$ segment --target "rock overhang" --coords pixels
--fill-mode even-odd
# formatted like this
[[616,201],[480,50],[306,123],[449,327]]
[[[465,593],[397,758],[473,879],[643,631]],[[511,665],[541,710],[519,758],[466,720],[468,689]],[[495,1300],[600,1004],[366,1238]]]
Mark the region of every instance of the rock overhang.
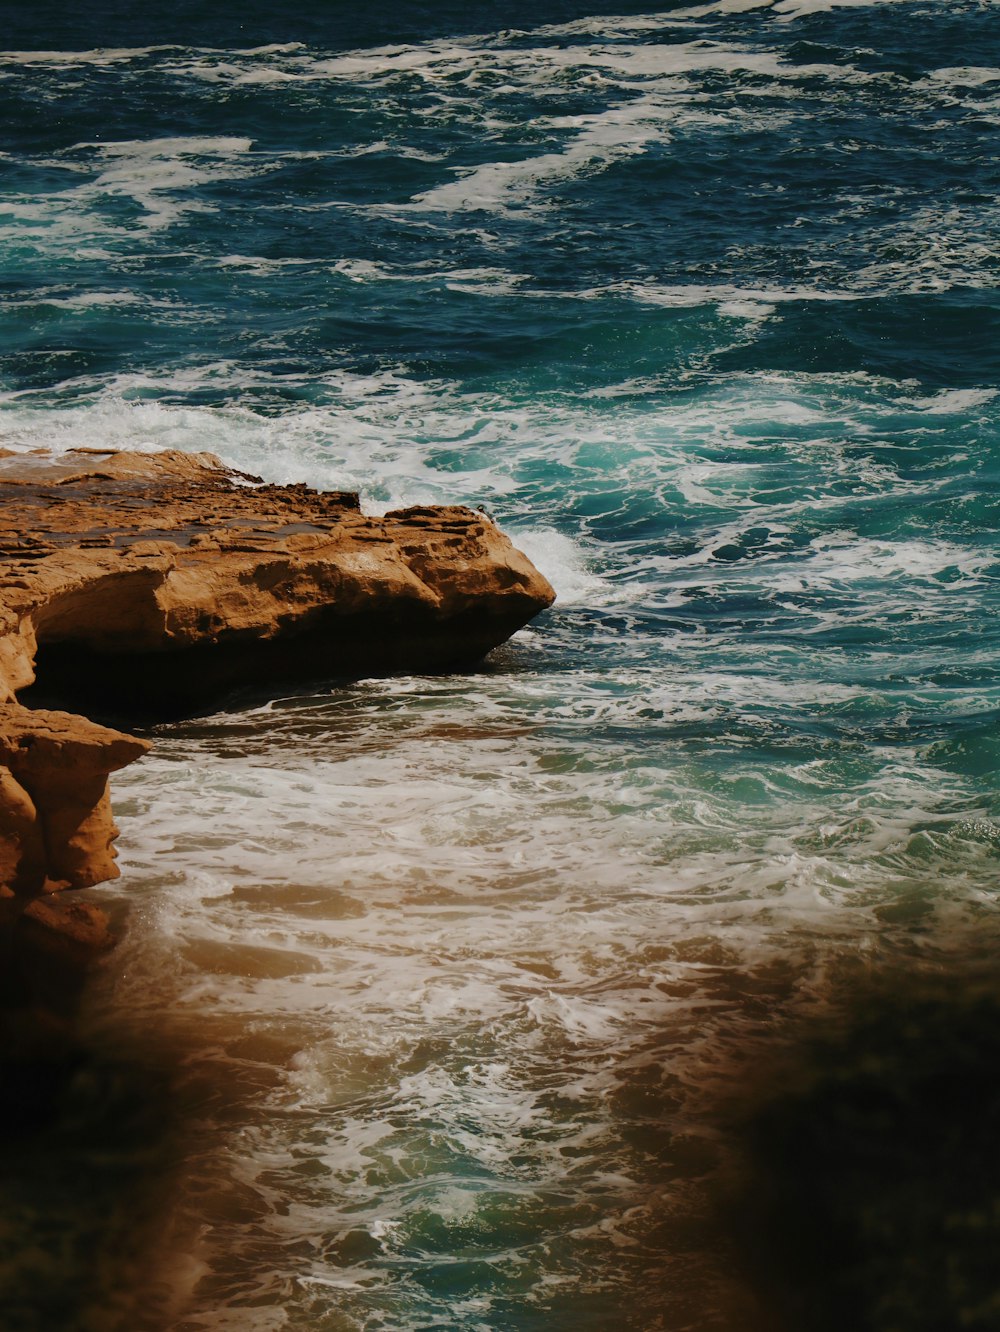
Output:
[[[81,708],[105,719],[156,719],[212,710],[228,692],[247,687],[265,690],[314,681],[382,674],[439,672],[470,667],[554,601],[551,585],[483,512],[459,506],[416,506],[373,517],[362,514],[357,494],[269,484],[227,467],[212,454],[84,451],[7,456],[0,459],[0,877],[9,897],[25,898],[113,876],[113,827],[107,797],[107,774],[145,752],[146,743],[65,713],[38,711],[35,705]],[[24,765],[33,727],[45,755],[45,818]],[[68,808],[59,826],[79,853],[52,853],[59,792]]]

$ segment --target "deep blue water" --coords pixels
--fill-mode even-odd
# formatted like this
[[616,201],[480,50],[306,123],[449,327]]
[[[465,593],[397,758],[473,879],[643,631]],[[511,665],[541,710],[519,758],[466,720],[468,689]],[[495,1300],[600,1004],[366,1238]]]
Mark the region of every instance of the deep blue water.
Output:
[[[268,478],[359,489],[369,507],[430,500],[486,505],[551,577],[561,600],[478,676],[371,683],[161,732],[156,756],[118,781],[131,934],[93,993],[93,1040],[121,1050],[160,1047],[202,1136],[174,1157],[159,1269],[138,1258],[67,1294],[74,1259],[50,1272],[51,1307],[11,1268],[21,1326],[109,1325],[134,1287],[159,1293],[128,1327],[304,1329],[752,1328],[778,1316],[731,1255],[744,1251],[711,1209],[745,1148],[731,1111],[798,1022],[834,1022],[847,1068],[896,1067],[885,1052],[914,1039],[890,972],[920,985],[991,971],[997,943],[1000,492],[997,271],[1000,26],[993,3],[817,0],[642,7],[553,3],[264,6],[3,5],[0,36],[0,445],[207,448]],[[977,1265],[998,1238],[986,1202],[941,1201],[938,1174],[886,1220],[838,1157],[811,1162],[830,1216],[816,1240],[849,1274],[804,1305],[789,1295],[792,1327],[896,1328],[995,1327]],[[920,1102],[920,1140],[884,1194],[901,1199],[930,1142],[950,1140],[945,1111],[909,1081],[873,1130],[877,1156]],[[913,1064],[968,1098],[981,1047],[942,1072],[952,1000],[941,998]],[[61,1199],[60,1253],[115,1249]],[[877,1038],[847,1036],[868,986],[894,995]],[[955,1169],[1000,1179],[983,1136]],[[854,1257],[845,1233],[867,1235],[870,1269]],[[988,1126],[1000,1097],[976,1085]],[[111,1188],[93,1160],[88,1188]]]

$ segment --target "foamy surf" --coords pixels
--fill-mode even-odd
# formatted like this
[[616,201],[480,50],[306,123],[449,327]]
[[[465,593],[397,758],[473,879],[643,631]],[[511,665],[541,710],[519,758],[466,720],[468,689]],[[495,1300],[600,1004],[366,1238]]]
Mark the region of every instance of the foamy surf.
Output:
[[489,6],[345,10],[306,3],[290,17],[247,0],[236,33],[211,6],[183,21],[134,7],[108,30],[12,12],[1,67],[9,190],[0,212],[0,447],[206,450],[265,480],[359,491],[368,513],[427,502],[481,506],[551,578],[554,607],[469,674],[341,682],[275,699],[233,696],[214,715],[156,730],[154,755],[115,780],[124,878],[99,892],[126,936],[93,980],[85,1022],[89,1050],[59,1118],[4,1157],[2,1204],[19,1254],[0,1273],[0,1294],[19,1332],[92,1325],[146,1332],[237,1329],[792,1332],[881,1326],[939,1332],[962,1310],[991,1309],[994,1104],[997,802],[995,183],[987,140],[996,116],[997,27],[979,4],[736,0],[628,15],[512,0],[501,32]]

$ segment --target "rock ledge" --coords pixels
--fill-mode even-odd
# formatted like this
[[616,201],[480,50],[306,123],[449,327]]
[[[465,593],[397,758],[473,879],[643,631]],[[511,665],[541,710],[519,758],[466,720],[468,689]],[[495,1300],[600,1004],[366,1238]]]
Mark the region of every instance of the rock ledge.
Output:
[[[107,774],[142,755],[148,744],[72,715],[22,706],[57,702],[113,718],[160,718],[210,709],[228,690],[370,674],[457,669],[470,666],[552,602],[555,593],[539,573],[483,513],[460,507],[408,508],[374,518],[361,514],[357,495],[272,485],[233,471],[209,454],[78,451],[63,455],[0,455],[0,896],[19,916],[56,889],[92,885],[115,874]],[[54,913],[34,907],[43,925]]]

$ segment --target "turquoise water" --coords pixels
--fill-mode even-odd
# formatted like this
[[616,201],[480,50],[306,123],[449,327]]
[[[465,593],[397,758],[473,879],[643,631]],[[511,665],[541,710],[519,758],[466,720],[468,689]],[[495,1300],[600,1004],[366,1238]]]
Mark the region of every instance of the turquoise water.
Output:
[[17,1328],[424,1329],[993,1328],[1000,1091],[993,1084],[999,852],[997,166],[1000,33],[993,4],[783,0],[604,11],[573,3],[389,5],[372,16],[318,2],[281,15],[251,1],[235,17],[182,5],[166,17],[106,4],[73,17],[52,4],[6,15],[1,61],[0,445],[206,448],[269,479],[359,490],[369,511],[425,500],[485,504],[557,586],[559,602],[472,677],[365,682],[160,730],[155,755],[116,780],[124,879],[100,899],[131,905],[126,942],[93,981],[86,1024],[90,1061],[28,1156],[35,1174],[17,1186],[18,1243],[4,1271]]

